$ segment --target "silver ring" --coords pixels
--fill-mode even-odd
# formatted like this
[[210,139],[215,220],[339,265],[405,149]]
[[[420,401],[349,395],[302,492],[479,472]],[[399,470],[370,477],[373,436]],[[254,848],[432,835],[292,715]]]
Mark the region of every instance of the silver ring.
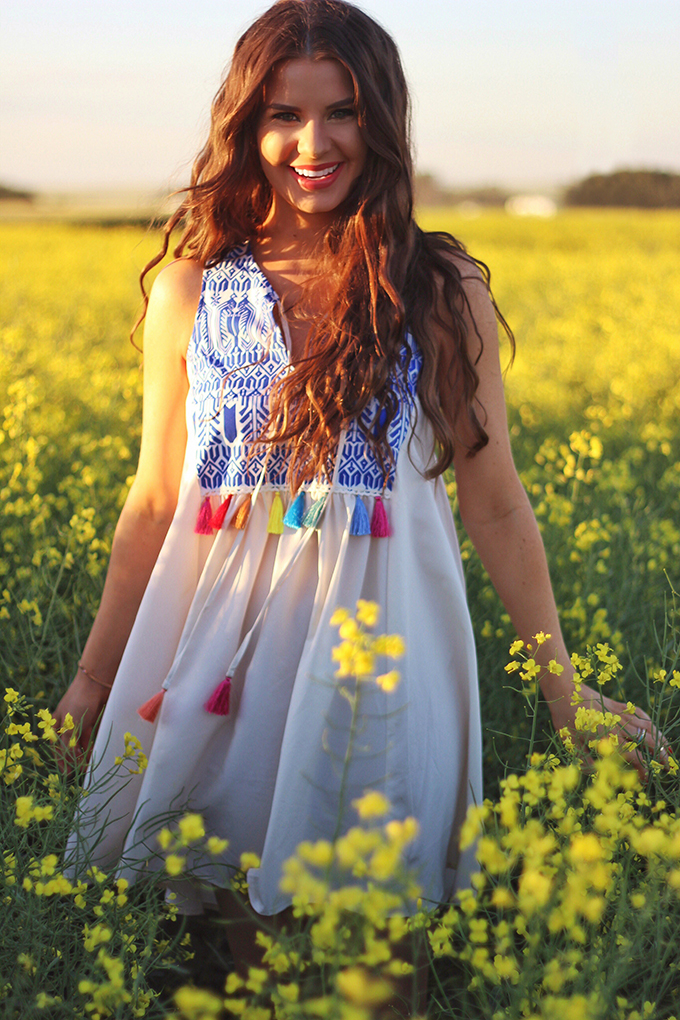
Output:
[[646,736],[646,730],[640,726],[635,733],[635,742],[638,744],[642,743]]

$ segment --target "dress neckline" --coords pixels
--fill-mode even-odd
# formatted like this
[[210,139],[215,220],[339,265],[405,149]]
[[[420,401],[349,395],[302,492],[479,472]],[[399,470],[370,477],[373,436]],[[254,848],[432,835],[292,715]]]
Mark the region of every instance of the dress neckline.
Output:
[[244,253],[250,262],[255,274],[264,285],[273,304],[277,304],[281,305],[281,299],[274,287],[257,260],[254,254],[250,240],[245,242],[245,249]]

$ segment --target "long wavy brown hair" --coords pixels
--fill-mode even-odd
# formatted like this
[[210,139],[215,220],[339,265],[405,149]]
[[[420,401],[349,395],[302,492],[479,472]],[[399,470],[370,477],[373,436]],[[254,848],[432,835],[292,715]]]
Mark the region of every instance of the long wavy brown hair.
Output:
[[[289,447],[291,489],[319,475],[330,476],[341,430],[377,397],[377,412],[364,432],[384,471],[391,460],[387,433],[404,390],[408,359],[407,331],[415,338],[424,359],[417,390],[422,411],[432,425],[437,451],[426,477],[436,477],[452,464],[460,420],[466,419],[469,457],[488,443],[481,406],[475,397],[479,377],[468,352],[465,312],[469,307],[461,279],[481,273],[488,289],[489,271],[449,233],[421,231],[414,219],[409,95],[397,47],[386,31],[362,11],[343,0],[279,0],[239,38],[230,67],[213,103],[209,138],[197,158],[182,203],[166,225],[162,250],[143,270],[141,284],[146,306],[145,275],[166,256],[174,229],[183,228],[173,256],[192,257],[207,267],[217,264],[234,247],[255,236],[269,213],[273,194],[260,165],[256,136],[267,81],[277,63],[297,58],[335,59],[352,78],[356,113],[368,149],[364,167],[325,235],[319,257],[319,274],[330,297],[327,313],[311,324],[303,358],[272,387],[269,422],[259,441]],[[498,318],[507,331],[514,354],[513,336],[496,308]],[[456,406],[443,396],[443,381]]]

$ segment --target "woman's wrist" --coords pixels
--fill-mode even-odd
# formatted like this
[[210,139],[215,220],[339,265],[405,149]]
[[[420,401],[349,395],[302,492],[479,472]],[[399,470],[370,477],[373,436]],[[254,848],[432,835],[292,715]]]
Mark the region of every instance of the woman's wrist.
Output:
[[102,688],[110,691],[113,685],[113,681],[107,682],[96,675],[83,665],[80,661],[78,664],[78,671],[90,681]]

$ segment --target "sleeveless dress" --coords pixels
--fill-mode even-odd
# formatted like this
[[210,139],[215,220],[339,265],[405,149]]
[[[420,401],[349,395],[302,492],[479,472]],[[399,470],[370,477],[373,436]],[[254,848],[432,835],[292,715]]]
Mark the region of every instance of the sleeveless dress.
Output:
[[[425,901],[442,902],[468,883],[474,864],[472,852],[458,853],[458,834],[469,804],[481,802],[481,736],[475,650],[457,538],[444,482],[422,477],[433,454],[432,432],[415,395],[422,357],[411,339],[404,347],[405,384],[396,389],[399,407],[387,433],[394,463],[384,476],[356,420],[342,433],[331,483],[309,485],[293,502],[287,489],[285,450],[252,452],[251,441],[266,421],[271,382],[291,368],[287,346],[274,314],[278,298],[245,244],[203,274],[202,290],[188,353],[187,448],[177,508],[143,598],[99,728],[67,856],[72,869],[93,863],[133,881],[143,868],[163,868],[156,834],[176,812],[200,811],[208,834],[229,840],[228,849],[213,857],[188,854],[188,865],[201,879],[180,876],[167,883],[182,913],[198,913],[214,902],[214,886],[225,886],[243,851],[255,851],[262,863],[247,873],[250,904],[262,915],[276,914],[292,902],[279,888],[283,863],[303,840],[329,839],[359,822],[351,801],[371,788],[384,792],[391,804],[390,818],[416,817],[420,831],[406,851],[406,865],[416,871]],[[389,693],[371,682],[362,682],[357,734],[345,779],[344,809],[339,810],[343,763],[349,740],[351,707],[338,689],[331,649],[340,642],[329,620],[338,606],[354,611],[358,599],[373,600],[381,606],[377,633],[402,635],[406,650],[400,661],[380,663],[379,673],[397,667],[402,679]],[[149,766],[138,775],[119,762],[127,732],[140,740]],[[137,709],[162,689],[165,694],[154,722],[141,719]],[[216,689],[229,697],[228,715],[205,710]],[[375,427],[376,405],[362,414],[366,428]]]

